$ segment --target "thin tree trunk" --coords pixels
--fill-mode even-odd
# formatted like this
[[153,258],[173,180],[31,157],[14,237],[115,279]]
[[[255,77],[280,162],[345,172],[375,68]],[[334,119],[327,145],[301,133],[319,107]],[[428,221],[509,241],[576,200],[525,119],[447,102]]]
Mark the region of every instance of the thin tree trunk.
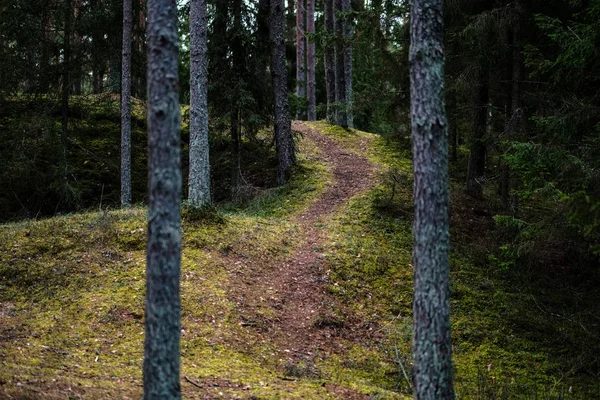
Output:
[[450,162],[455,163],[457,160],[457,152],[458,130],[458,118],[457,101],[456,92],[452,91],[449,95],[450,97],[448,109],[450,113],[449,125],[450,129]]
[[210,169],[209,156],[208,123],[207,81],[208,73],[207,38],[207,13],[206,0],[191,0],[190,5],[190,133],[189,156],[189,188],[188,201],[190,206],[196,208],[204,207],[210,204],[211,200],[210,185]]
[[343,27],[344,39],[344,77],[345,91],[345,107],[347,126],[349,128],[353,128],[352,98],[353,98],[352,76],[353,56],[353,51],[351,43],[352,33],[352,26],[350,16],[351,11],[352,13],[351,0],[342,0],[342,10],[344,13]]
[[[513,29],[512,62],[511,97],[511,118],[509,132],[509,139],[511,140],[520,135],[524,128],[524,124],[523,111],[521,103],[521,83],[523,76],[523,45],[521,39],[521,33],[520,24],[516,24]],[[518,182],[510,179],[510,172],[507,166],[505,173],[507,182],[507,196],[509,206],[514,214],[518,209],[518,198],[515,193],[515,189],[517,188]],[[523,21],[523,6],[519,0],[516,4],[518,8],[519,16],[519,23]]]
[[[82,42],[82,36],[77,29],[72,29],[72,46],[75,51],[75,55],[72,70],[72,90],[75,95],[81,95],[82,89],[83,67],[81,63],[81,55],[83,51],[81,48]],[[73,7],[73,15],[76,21],[75,26],[78,26],[77,20],[79,19],[82,5],[82,0],[74,0]]]
[[308,102],[307,113],[307,119],[310,121],[316,121],[316,84],[315,36],[314,38],[315,30],[315,18],[314,14],[315,10],[315,0],[307,0],[307,22],[306,26],[309,36],[307,39],[307,98]]
[[[121,62],[117,49],[121,48],[122,44],[120,41],[121,36],[118,31],[110,30],[109,37],[109,42],[111,49],[109,60],[109,71],[110,89],[112,93],[118,93],[121,85],[120,78],[121,80],[121,70],[120,72]],[[111,2],[112,16],[115,23],[121,20],[120,12],[123,10],[118,5],[119,2],[115,1]]]
[[241,133],[239,115],[239,109],[235,108],[231,113],[231,134],[232,138],[231,153],[231,191],[234,198],[236,197],[240,187],[242,179],[241,178]]
[[145,400],[180,399],[180,334],[181,328],[180,291],[181,237],[181,209],[180,120],[178,62],[177,2],[173,0],[148,0],[148,117],[149,181],[146,306],[143,378]]
[[123,0],[123,36],[122,47],[121,112],[121,204],[122,208],[127,208],[131,206],[132,195],[131,194],[131,103],[131,67],[132,51],[131,47],[132,21],[132,0]]
[[414,398],[420,400],[454,400],[452,373],[450,322],[449,257],[449,192],[447,126],[444,102],[443,6],[443,0],[413,0],[411,11],[411,39],[410,54],[411,76],[411,106],[414,176],[414,219],[413,226],[414,244],[413,263],[414,267],[413,334],[413,366]]
[[287,77],[285,53],[285,10],[283,0],[271,0],[270,9],[270,35],[272,46],[272,65],[271,69],[273,90],[274,94],[275,133],[275,137],[278,159],[278,168],[277,181],[279,185],[285,184],[289,170],[296,162],[295,152],[291,129],[291,121],[289,104],[287,94]]
[[[231,107],[231,134],[232,138],[231,157],[231,189],[235,196],[238,191],[242,181],[241,168],[241,138],[242,134],[240,121],[241,117],[241,111],[240,104],[237,97],[234,97]],[[233,65],[233,80],[238,81],[242,79],[243,69],[243,53],[241,37],[242,29],[242,0],[233,0],[232,5],[232,12],[234,21],[233,26],[233,37],[231,45]]]
[[63,154],[62,158],[64,179],[66,179],[67,169],[68,163],[67,158],[68,120],[69,105],[70,83],[70,68],[71,48],[70,44],[71,34],[71,0],[65,0],[65,7],[64,38],[64,44],[63,53],[64,55],[62,73],[62,122],[61,139],[63,150]]
[[483,198],[483,179],[485,172],[486,146],[485,141],[485,134],[487,129],[489,94],[489,74],[486,68],[481,67],[478,73],[477,86],[477,91],[474,103],[472,133],[466,189],[468,195],[479,200]]
[[[258,52],[257,75],[260,78],[259,87],[266,87],[268,74],[267,76],[270,54],[269,25],[269,0],[258,0],[257,25],[257,46]],[[261,104],[260,109],[266,109],[266,101]],[[265,101],[268,96],[261,96],[261,101]],[[268,103],[268,104],[270,108],[270,103]]]
[[42,20],[42,34],[43,39],[41,55],[41,60],[40,93],[48,93],[50,85],[50,53],[49,49],[51,40],[51,16],[48,1],[46,1],[44,6]]
[[[306,49],[305,26],[305,15],[304,0],[296,0],[296,96],[301,100],[306,100],[306,69],[305,65]],[[296,119],[305,119],[305,113],[303,107],[299,107],[296,113]]]
[[344,32],[344,19],[341,14],[343,11],[342,5],[344,0],[334,0],[334,20],[335,42],[335,71],[337,120],[337,124],[347,129],[348,123],[346,109],[346,94],[345,71]]
[[324,0],[324,18],[326,35],[324,42],[324,51],[325,73],[326,81],[327,103],[327,122],[331,124],[337,124],[336,99],[336,76],[335,59],[334,20],[335,20],[333,4],[335,0]]

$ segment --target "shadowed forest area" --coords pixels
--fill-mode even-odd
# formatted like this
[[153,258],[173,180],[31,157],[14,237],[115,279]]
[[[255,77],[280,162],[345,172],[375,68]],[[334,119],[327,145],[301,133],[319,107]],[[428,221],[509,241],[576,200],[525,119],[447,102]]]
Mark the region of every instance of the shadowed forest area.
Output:
[[0,399],[391,399],[600,399],[600,1],[596,0],[410,0],[256,0],[18,0],[0,3]]

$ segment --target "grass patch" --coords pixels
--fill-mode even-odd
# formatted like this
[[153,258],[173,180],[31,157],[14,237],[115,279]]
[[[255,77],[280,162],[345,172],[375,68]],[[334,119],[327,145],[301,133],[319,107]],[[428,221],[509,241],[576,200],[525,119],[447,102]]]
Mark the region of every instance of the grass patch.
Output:
[[[538,275],[531,271],[508,274],[496,269],[487,257],[492,250],[489,241],[474,239],[472,235],[486,236],[487,232],[471,232],[463,220],[454,220],[452,228],[453,248],[451,257],[452,327],[457,394],[466,398],[596,398],[599,392],[597,342],[577,324],[583,320],[572,317],[574,309],[597,310],[597,291]],[[323,122],[313,123],[349,150],[364,154],[379,166],[380,183],[366,193],[355,197],[330,225],[330,240],[326,251],[329,280],[328,290],[340,298],[355,311],[362,323],[369,323],[379,331],[371,340],[380,346],[379,356],[395,367],[395,378],[404,376],[403,368],[410,374],[412,323],[411,317],[413,283],[411,259],[412,247],[412,173],[408,150],[399,149],[398,145],[379,137],[368,139],[373,144],[365,149],[363,143],[370,134],[329,126]],[[452,207],[469,207],[464,196],[452,196]],[[409,385],[401,379],[396,388],[402,393],[410,394]],[[389,175],[390,171],[403,177],[394,189]],[[586,296],[569,293],[569,289],[579,288]],[[552,316],[550,310],[560,310],[559,316]],[[592,328],[589,318],[583,328]],[[460,213],[459,218],[468,218]]]

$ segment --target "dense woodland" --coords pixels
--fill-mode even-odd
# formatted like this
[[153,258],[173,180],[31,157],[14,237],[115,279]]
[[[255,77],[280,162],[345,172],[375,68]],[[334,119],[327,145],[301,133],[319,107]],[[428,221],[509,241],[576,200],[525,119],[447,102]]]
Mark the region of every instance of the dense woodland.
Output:
[[[334,384],[367,395],[396,398],[411,392],[424,399],[479,398],[599,398],[600,389],[600,66],[600,0],[369,0],[256,0],[123,1],[111,0],[14,0],[0,3],[0,221],[3,225],[0,265],[0,323],[9,304],[44,304],[36,296],[61,286],[52,280],[46,289],[35,279],[47,276],[23,261],[72,252],[58,244],[29,247],[14,238],[36,236],[34,222],[39,220],[41,236],[59,235],[49,227],[65,215],[101,214],[89,229],[99,229],[102,246],[122,255],[147,248],[135,239],[145,213],[105,226],[110,211],[149,209],[147,276],[161,277],[167,264],[177,284],[147,287],[147,306],[174,297],[173,310],[146,308],[146,356],[143,366],[145,398],[170,398],[152,377],[178,350],[179,316],[179,277],[179,263],[186,276],[186,247],[222,254],[233,266],[255,256],[253,245],[278,259],[286,234],[294,244],[304,240],[283,229],[311,198],[339,178],[325,164],[310,129],[321,131],[349,153],[359,153],[377,165],[374,183],[363,199],[358,189],[342,201],[350,205],[313,247],[330,249],[323,267],[328,273],[327,291],[344,306],[318,320],[326,329],[359,332],[365,327],[378,332],[368,339],[381,345],[380,354],[351,359],[377,360],[383,372],[365,389],[340,380]],[[340,373],[317,372],[296,360],[282,369],[291,380],[319,379]],[[0,328],[0,355],[13,355],[7,349],[19,334]],[[264,236],[249,229],[255,214],[273,226]],[[160,324],[159,315],[173,316],[168,329],[148,330],[148,324]],[[16,372],[0,373],[0,398],[4,390]],[[251,231],[255,244],[226,243]],[[165,226],[180,232],[183,212],[183,241],[170,236]],[[112,237],[107,231],[130,232],[134,240]],[[255,327],[257,321],[243,318],[240,327]],[[353,393],[333,390],[341,398],[358,398]],[[372,368],[343,361],[344,368]],[[346,311],[364,300],[365,310]],[[424,328],[436,314],[435,331]],[[170,390],[179,393],[179,372]],[[327,398],[308,391],[303,398]],[[186,377],[196,389],[205,384]],[[88,398],[103,398],[103,392],[88,394]],[[440,315],[429,310],[439,303]],[[408,273],[398,268],[415,265]]]

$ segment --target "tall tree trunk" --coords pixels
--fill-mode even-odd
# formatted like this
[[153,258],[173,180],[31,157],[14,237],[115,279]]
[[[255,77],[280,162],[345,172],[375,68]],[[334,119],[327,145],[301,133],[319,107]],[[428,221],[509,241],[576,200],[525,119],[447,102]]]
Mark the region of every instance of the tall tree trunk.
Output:
[[[305,13],[304,0],[296,0],[296,96],[301,100],[306,100],[306,69],[305,65],[306,49],[305,26]],[[296,119],[305,119],[305,113],[303,107],[299,107],[296,113]]]
[[239,191],[242,180],[241,171],[241,136],[239,108],[235,107],[231,114],[230,119],[232,143],[231,146],[231,191],[234,198],[236,198]]
[[148,112],[149,182],[146,303],[143,378],[145,400],[180,399],[180,319],[181,210],[180,121],[178,62],[177,2],[173,0],[148,0]]
[[337,124],[336,99],[336,74],[335,51],[335,39],[334,24],[335,18],[333,5],[335,0],[324,0],[324,14],[325,30],[326,34],[324,42],[324,56],[327,99],[327,122],[331,124]]
[[449,96],[450,97],[449,102],[448,108],[450,116],[449,120],[450,136],[450,162],[455,163],[457,160],[457,152],[458,130],[458,115],[457,100],[457,96],[455,91],[450,91]]
[[344,0],[334,0],[334,20],[335,42],[335,71],[337,120],[337,124],[347,129],[348,123],[346,109],[346,100],[345,65],[344,36],[344,16],[340,13],[344,12],[342,6]]
[[478,73],[477,84],[477,92],[475,97],[473,114],[472,135],[469,159],[466,190],[468,195],[479,200],[483,198],[483,179],[485,172],[486,146],[485,141],[485,135],[487,127],[489,95],[489,73],[486,67],[481,66]]
[[[109,43],[111,47],[109,61],[109,79],[110,89],[112,93],[118,93],[121,85],[120,78],[121,80],[121,70],[120,72],[121,62],[117,49],[122,48],[121,37],[118,30],[109,30]],[[122,9],[119,2],[115,0],[111,0],[111,5],[112,17],[115,23],[120,22]]]
[[66,0],[64,5],[65,9],[64,22],[63,55],[64,53],[62,73],[62,105],[61,109],[62,117],[62,122],[61,139],[63,150],[63,154],[62,158],[64,179],[66,179],[67,173],[67,167],[68,163],[67,158],[68,120],[70,85],[70,69],[71,47],[70,43],[71,35],[71,21],[72,17],[71,8],[71,0]]
[[443,0],[413,0],[411,11],[411,39],[410,54],[411,76],[411,106],[414,176],[414,219],[413,226],[414,244],[413,263],[414,267],[413,334],[413,366],[414,398],[421,400],[447,400],[454,399],[452,371],[450,324],[449,256],[449,192],[447,126],[444,102],[443,6]]
[[209,143],[207,87],[208,69],[207,44],[207,11],[206,0],[191,0],[190,5],[190,133],[189,156],[189,186],[188,201],[190,206],[196,208],[205,207],[211,203],[210,183]]
[[287,177],[289,170],[295,163],[296,159],[293,139],[291,129],[291,121],[289,104],[287,94],[287,77],[285,53],[285,10],[283,0],[271,0],[270,9],[270,35],[272,46],[272,59],[271,64],[272,83],[274,96],[275,132],[275,137],[278,159],[278,168],[277,181],[280,186],[287,181]]
[[[133,11],[134,19],[133,28],[132,47],[133,65],[144,66],[146,65],[146,54],[144,50],[145,46],[145,27],[146,21],[145,4],[145,0],[138,0],[133,3]],[[145,92],[146,88],[145,81],[145,68],[138,68],[132,68],[132,96],[141,99],[146,99]]]
[[122,208],[127,208],[131,206],[132,197],[131,192],[131,119],[131,70],[132,50],[131,46],[132,28],[132,0],[123,0],[123,29],[122,52],[121,105],[121,204]]
[[[75,54],[72,70],[72,74],[71,78],[72,82],[72,90],[75,95],[82,95],[82,90],[83,68],[81,61],[83,49],[81,48],[83,39],[78,29],[72,29],[72,44]],[[73,15],[75,19],[75,26],[78,27],[82,4],[82,0],[73,0]]]
[[[231,165],[231,189],[235,196],[242,181],[241,166],[241,138],[242,134],[241,127],[241,108],[237,96],[234,96],[231,108],[231,134],[232,138]],[[235,86],[238,82],[243,79],[243,68],[244,58],[241,38],[242,32],[242,0],[232,0],[233,28],[233,38],[231,42],[233,78]]]
[[44,5],[42,20],[42,35],[43,39],[40,64],[41,69],[40,84],[40,92],[45,94],[48,93],[50,85],[50,53],[49,49],[51,44],[51,11],[47,0]]
[[[92,32],[91,58],[92,64],[92,91],[94,94],[98,94],[102,92],[104,83],[104,78],[106,71],[106,63],[102,56],[100,49],[104,40],[104,39],[99,29],[95,28]],[[98,0],[92,1],[92,10],[99,6]]]
[[351,0],[342,0],[342,10],[344,14],[343,26],[344,40],[344,63],[345,105],[346,119],[348,128],[353,128],[353,122],[352,103],[353,95],[352,78],[353,52],[351,43],[352,33],[352,26],[350,16],[351,11],[352,13]]
[[307,119],[310,121],[314,121],[317,119],[316,114],[316,91],[315,40],[314,33],[315,35],[315,18],[314,14],[315,10],[315,0],[307,0],[307,22],[306,26],[309,37],[307,39],[307,98],[308,102],[307,113]]
[[269,24],[269,0],[258,0],[257,25],[257,45],[259,53],[258,68],[257,74],[261,80],[260,87],[266,86],[268,66],[270,58]]

